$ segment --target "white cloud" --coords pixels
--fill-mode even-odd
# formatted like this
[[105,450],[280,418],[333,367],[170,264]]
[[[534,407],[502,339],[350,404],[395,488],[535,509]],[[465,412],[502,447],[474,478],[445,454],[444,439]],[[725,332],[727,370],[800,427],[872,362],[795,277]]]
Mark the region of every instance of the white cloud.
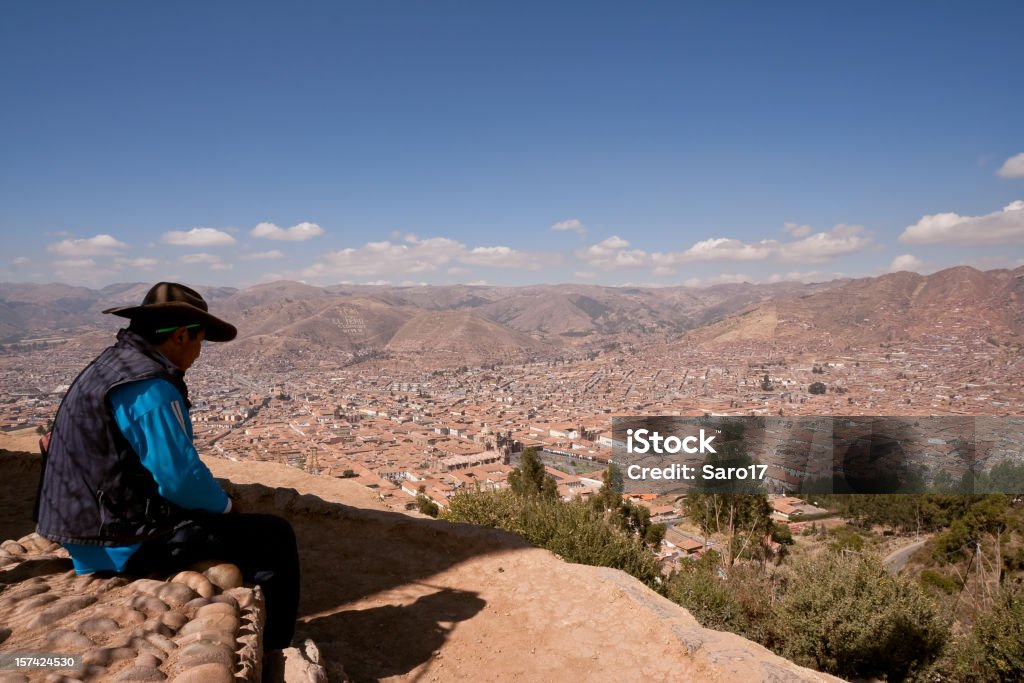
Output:
[[[871,239],[866,235],[863,227],[839,224],[830,231],[816,233],[791,242],[781,242],[774,240],[764,240],[749,243],[730,238],[713,238],[700,241],[682,252],[655,253],[650,256],[656,266],[663,268],[690,262],[731,261],[760,261],[770,259],[785,262],[819,263],[838,256],[863,250],[871,244]],[[795,234],[803,234],[802,225],[791,231]]]
[[998,175],[1009,178],[1020,178],[1024,177],[1024,151],[1007,159],[999,170]]
[[224,246],[234,244],[236,239],[226,232],[212,228],[196,227],[189,231],[170,231],[163,234],[161,240],[164,243],[177,246],[205,247],[214,246]]
[[681,284],[686,287],[695,288],[701,285],[701,279],[698,277],[691,277],[686,280]]
[[122,250],[127,249],[129,245],[118,240],[108,234],[99,234],[91,238],[75,239],[66,239],[48,246],[47,251],[60,255],[80,259],[85,257],[117,254]]
[[572,231],[582,235],[586,233],[586,229],[583,223],[579,220],[575,218],[570,219],[554,223],[551,227],[551,230],[556,231]]
[[476,280],[464,283],[469,286],[488,286],[488,281],[484,280]]
[[768,283],[787,282],[801,282],[806,283],[831,281],[845,276],[841,273],[834,272],[830,273],[816,270],[804,272],[793,271],[785,273],[777,273],[773,274],[764,281]]
[[53,261],[51,265],[60,270],[70,270],[93,269],[96,267],[96,263],[94,259],[88,258],[82,258],[80,259],[61,259]]
[[924,216],[914,225],[908,226],[900,236],[900,241],[910,244],[928,244],[945,243],[975,245],[1013,244],[1024,242],[1024,200],[1015,200],[1001,210],[982,216],[965,216],[952,212]]
[[190,264],[199,264],[210,265],[221,262],[220,256],[207,253],[194,253],[181,256],[178,260],[183,263]]
[[145,270],[151,269],[159,263],[158,259],[150,258],[136,258],[132,259],[128,258],[117,258],[113,261],[116,268],[137,268]]
[[20,266],[25,265],[31,262],[31,258],[23,256],[17,256],[12,261],[12,265],[16,266]]
[[923,265],[920,259],[910,254],[904,254],[894,258],[889,267],[889,272],[907,271],[918,272]]
[[783,226],[783,231],[795,238],[801,238],[806,237],[813,232],[813,228],[809,225],[803,225],[786,221]]
[[596,278],[596,273],[588,271],[574,271],[573,276],[579,279],[592,279]]
[[368,277],[401,274],[417,274],[438,272],[443,269],[451,274],[451,269],[459,269],[457,273],[464,272],[463,266],[482,266],[494,268],[536,269],[555,260],[552,255],[519,251],[506,246],[482,247],[469,248],[463,243],[447,238],[419,239],[407,234],[407,243],[396,244],[389,241],[369,242],[358,248],[347,248],[326,253],[316,263],[302,271],[302,276],[307,278]]
[[765,240],[754,243],[745,243],[735,239],[725,238],[713,238],[698,242],[680,254],[658,254],[655,260],[665,262],[710,261],[726,260],[731,261],[741,261],[762,260],[770,257],[778,249],[778,243],[774,240]]
[[250,231],[250,235],[254,237],[282,241],[304,241],[324,234],[323,230],[317,223],[305,222],[286,228],[281,228],[273,223],[263,222],[257,225]]
[[201,265],[206,266],[212,270],[224,271],[233,269],[233,264],[224,262],[220,256],[207,253],[194,253],[179,257],[178,261],[190,265]]
[[861,226],[840,224],[836,226],[830,232],[820,232],[794,242],[780,245],[779,250],[780,260],[809,263],[820,263],[839,256],[860,251],[871,244],[871,239],[865,233],[865,229]]
[[238,258],[242,260],[250,261],[251,260],[273,260],[283,258],[285,255],[279,250],[269,250],[271,251],[259,252],[255,252],[244,254]]
[[502,268],[513,268],[529,270],[538,270],[542,265],[535,255],[525,252],[518,251],[505,246],[496,246],[494,247],[477,247],[470,250],[468,254],[460,257],[460,261],[466,264]]
[[641,250],[626,250],[631,243],[615,235],[598,243],[577,251],[575,255],[591,267],[603,270],[611,270],[619,268],[637,268],[649,265],[650,259],[648,254]]

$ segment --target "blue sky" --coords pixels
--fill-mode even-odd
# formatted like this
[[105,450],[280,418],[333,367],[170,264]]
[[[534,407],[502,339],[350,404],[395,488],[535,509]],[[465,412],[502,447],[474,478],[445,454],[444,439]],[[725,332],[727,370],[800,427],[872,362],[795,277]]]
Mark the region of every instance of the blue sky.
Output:
[[877,275],[898,268],[929,272],[958,263],[990,268],[1024,265],[1024,3],[959,3],[405,2],[324,3],[192,2],[23,2],[0,6],[0,225],[4,238],[0,280],[100,285],[120,281],[168,279],[239,286],[283,277],[322,285],[342,282],[684,284]]

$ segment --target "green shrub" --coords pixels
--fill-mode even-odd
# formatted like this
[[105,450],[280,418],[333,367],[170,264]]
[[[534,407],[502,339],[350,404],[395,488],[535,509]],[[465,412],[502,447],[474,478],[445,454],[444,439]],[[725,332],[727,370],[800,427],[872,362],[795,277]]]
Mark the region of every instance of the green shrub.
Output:
[[1024,588],[1003,589],[999,599],[992,608],[979,617],[971,631],[955,650],[951,670],[946,672],[950,679],[977,681],[985,683],[1019,681],[1024,675]]
[[714,551],[710,551],[698,560],[684,560],[679,571],[673,574],[666,583],[665,591],[668,598],[687,609],[698,621],[701,625],[711,628],[739,633],[745,630],[747,625],[741,609],[730,588],[719,576],[720,556]]
[[946,575],[934,570],[926,569],[921,572],[920,579],[921,584],[925,586],[932,586],[948,594],[953,594],[960,590],[962,586],[961,581],[954,577]]
[[521,536],[534,545],[550,550],[570,562],[621,569],[652,587],[658,586],[660,571],[657,560],[638,537],[615,528],[600,511],[581,501],[563,502],[538,496],[528,497],[517,496],[510,489],[494,492],[478,492],[461,494],[452,498],[441,518],[455,522],[466,522],[504,529]]
[[887,572],[878,558],[873,556],[843,556],[828,554],[820,558],[804,560],[793,567],[796,578],[779,607],[782,653],[800,664],[845,677],[886,677],[890,680],[899,680],[926,666],[938,657],[949,634],[934,604],[916,584]]
[[772,603],[773,590],[770,579],[752,565],[737,565],[723,578],[720,568],[721,559],[715,551],[709,551],[699,560],[685,560],[678,571],[667,580],[665,587],[666,596],[686,609],[705,627],[737,633],[768,647],[775,646],[777,631],[776,625],[777,619]]

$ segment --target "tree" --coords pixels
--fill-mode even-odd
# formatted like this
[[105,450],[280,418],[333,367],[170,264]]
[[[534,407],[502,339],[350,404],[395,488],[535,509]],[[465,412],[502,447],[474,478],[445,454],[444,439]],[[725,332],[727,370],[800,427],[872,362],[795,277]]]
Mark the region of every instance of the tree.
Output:
[[828,554],[819,558],[803,560],[793,567],[798,578],[784,597],[779,609],[782,653],[800,664],[848,678],[884,677],[888,680],[900,680],[916,670],[922,669],[938,657],[948,637],[948,631],[936,607],[917,585],[909,580],[889,573],[878,558],[870,555],[843,556]]
[[616,464],[610,464],[602,476],[602,485],[598,492],[591,500],[594,508],[603,512],[613,511],[619,507],[622,501],[622,495],[624,488],[624,481],[621,469]]
[[827,388],[825,384],[821,382],[815,382],[810,385],[809,390],[810,394],[820,395],[826,393]]
[[509,487],[514,494],[523,497],[541,497],[547,499],[557,499],[557,485],[552,476],[546,474],[543,463],[537,455],[537,450],[531,447],[524,450],[521,456],[519,467],[510,472],[508,477]]
[[665,536],[668,527],[663,523],[649,524],[644,535],[644,541],[650,546],[656,549],[660,546]]
[[1024,622],[1024,590],[1018,587],[1008,588],[1002,590],[997,603],[989,610],[980,616],[968,636],[955,651],[952,676],[964,680],[1003,682],[1018,681],[1024,668],[1024,630],[1021,626]]
[[[765,542],[772,530],[771,507],[760,483],[753,480],[738,480],[732,479],[707,481],[702,479],[697,485],[697,491],[687,494],[685,506],[689,518],[701,528],[706,537],[715,534],[724,536],[725,545],[721,555],[723,568],[726,572],[742,557],[763,559],[767,557]],[[745,425],[741,420],[728,419],[718,424],[720,441],[716,441],[717,453],[707,455],[702,466],[745,468],[755,463],[747,452],[745,440]]]
[[425,494],[425,485],[419,485],[416,499],[418,510],[423,514],[436,518],[440,511],[439,506],[430,498]]

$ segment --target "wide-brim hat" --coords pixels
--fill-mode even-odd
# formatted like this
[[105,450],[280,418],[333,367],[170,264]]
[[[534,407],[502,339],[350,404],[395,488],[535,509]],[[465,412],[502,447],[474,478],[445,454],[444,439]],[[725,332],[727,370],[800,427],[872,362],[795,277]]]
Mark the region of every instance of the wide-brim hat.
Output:
[[205,331],[205,340],[216,342],[230,341],[236,337],[237,329],[232,325],[208,313],[208,304],[198,292],[184,285],[168,282],[160,282],[153,286],[147,293],[141,305],[117,307],[104,310],[103,313],[152,323],[157,326],[182,326],[199,323]]

